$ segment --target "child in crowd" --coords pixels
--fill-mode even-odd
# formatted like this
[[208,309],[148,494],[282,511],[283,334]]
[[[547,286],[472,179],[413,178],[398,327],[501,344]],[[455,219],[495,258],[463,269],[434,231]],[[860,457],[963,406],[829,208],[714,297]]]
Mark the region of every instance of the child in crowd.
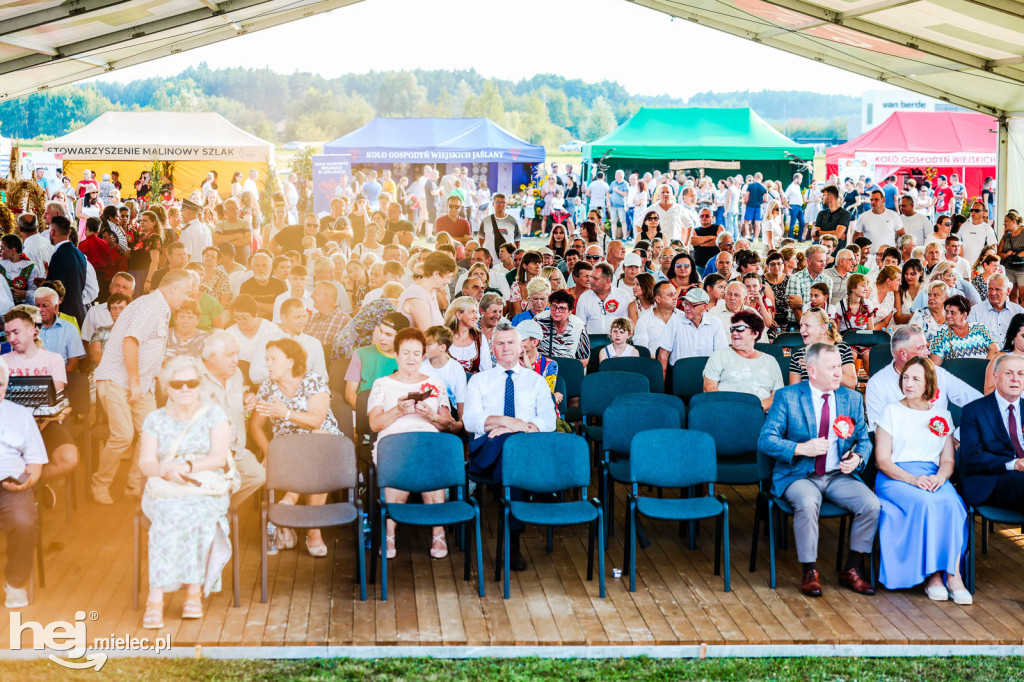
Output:
[[819,281],[811,286],[809,297],[809,301],[805,303],[802,310],[805,312],[811,308],[817,307],[825,311],[830,319],[834,319],[836,314],[836,307],[829,304],[830,292],[828,284]]
[[[851,330],[873,330],[877,309],[872,306],[869,300],[871,290],[869,281],[865,275],[853,273],[847,278],[847,295],[839,302],[835,316],[838,326],[838,331],[842,333]],[[854,353],[855,361],[860,359],[866,368],[867,362],[867,354],[871,347],[849,344]]]
[[[424,334],[427,342],[425,355],[420,370],[423,374],[442,380],[447,387],[450,406],[452,415],[460,420],[463,414],[467,383],[467,375],[460,363],[451,358],[448,352],[452,342],[453,334],[449,328],[442,325],[429,327]],[[452,432],[456,432],[462,427],[459,422]]]
[[613,320],[610,325],[609,331],[611,343],[603,347],[599,354],[599,361],[602,362],[607,359],[615,357],[638,357],[639,353],[635,347],[628,343],[633,334],[633,324],[627,317],[620,317]]

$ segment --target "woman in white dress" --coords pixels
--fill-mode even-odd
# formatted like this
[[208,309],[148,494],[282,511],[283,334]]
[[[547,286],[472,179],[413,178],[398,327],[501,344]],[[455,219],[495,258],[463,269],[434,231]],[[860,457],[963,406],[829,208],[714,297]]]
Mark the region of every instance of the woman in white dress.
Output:
[[806,193],[806,201],[804,213],[805,217],[805,225],[812,226],[816,223],[816,218],[821,209],[822,193],[816,182],[812,182]]
[[953,423],[949,410],[935,406],[938,388],[934,365],[928,358],[914,357],[905,364],[900,377],[900,384],[905,398],[886,407],[877,423],[875,455],[879,471],[875,484],[875,491],[882,504],[879,526],[879,538],[881,551],[880,580],[889,589],[904,589],[924,583],[927,596],[934,601],[947,601],[950,595],[957,604],[970,604],[973,600],[959,573],[965,543],[967,515],[963,502],[949,481],[955,466],[952,436]]

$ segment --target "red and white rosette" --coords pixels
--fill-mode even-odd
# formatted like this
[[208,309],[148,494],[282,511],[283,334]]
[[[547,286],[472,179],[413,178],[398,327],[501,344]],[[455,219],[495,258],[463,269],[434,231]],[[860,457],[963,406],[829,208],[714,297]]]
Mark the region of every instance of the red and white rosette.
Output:
[[28,282],[26,278],[21,276],[17,276],[11,281],[11,285],[13,289],[20,290],[22,291],[27,290]]
[[940,395],[940,389],[936,388],[934,397],[930,400],[931,405],[932,404],[936,403],[939,399]]
[[950,433],[950,428],[948,423],[943,417],[936,416],[929,420],[928,425],[929,430],[935,435],[939,437],[944,437]]
[[438,388],[434,385],[430,383],[423,383],[420,388],[420,392],[430,392],[428,398],[439,398],[439,392]]
[[607,313],[615,313],[618,309],[619,303],[616,299],[610,299],[604,303],[604,307]]
[[854,433],[855,429],[855,425],[852,419],[847,416],[838,416],[833,423],[833,429],[836,435],[841,439],[849,439]]

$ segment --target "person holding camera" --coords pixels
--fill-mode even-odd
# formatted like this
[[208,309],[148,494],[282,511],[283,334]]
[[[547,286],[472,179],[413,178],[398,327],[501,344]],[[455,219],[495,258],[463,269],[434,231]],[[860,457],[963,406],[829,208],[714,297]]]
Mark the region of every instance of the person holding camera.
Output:
[[[458,424],[449,411],[447,386],[443,380],[424,374],[420,371],[427,345],[423,332],[413,326],[397,332],[394,343],[398,370],[393,374],[378,378],[373,382],[367,406],[370,426],[378,435],[377,442],[388,435],[402,433],[454,431]],[[448,553],[443,525],[434,528],[430,554],[433,559],[445,558]],[[390,559],[396,555],[395,541],[396,523],[388,518],[386,540],[386,556]],[[386,487],[385,496],[388,502],[405,503],[410,493]],[[424,504],[444,503],[445,490],[422,492]],[[373,457],[376,463],[377,452],[375,443]]]

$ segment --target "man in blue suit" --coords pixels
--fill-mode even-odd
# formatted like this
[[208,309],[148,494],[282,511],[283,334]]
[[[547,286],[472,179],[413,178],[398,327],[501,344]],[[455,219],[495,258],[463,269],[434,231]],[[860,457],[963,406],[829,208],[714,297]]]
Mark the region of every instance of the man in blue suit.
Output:
[[61,310],[76,319],[80,328],[84,320],[86,312],[82,293],[85,289],[87,268],[85,255],[70,241],[71,222],[63,216],[53,216],[50,225],[50,239],[55,248],[48,265],[48,278],[63,283],[65,290],[65,297],[61,304]]
[[1024,390],[1024,358],[1010,354],[999,357],[995,364],[996,387],[994,392],[970,403],[963,407],[960,428],[961,439],[960,450],[963,497],[969,503],[987,505],[1024,512],[1024,453],[1021,410],[1022,406],[1021,395]]
[[794,538],[803,571],[802,591],[809,596],[821,596],[821,585],[816,563],[819,533],[819,509],[824,499],[854,514],[848,560],[839,575],[840,583],[861,594],[875,594],[872,585],[861,577],[862,556],[872,551],[879,518],[880,502],[871,490],[853,474],[863,469],[873,449],[868,437],[862,398],[856,392],[841,386],[842,372],[841,355],[834,345],[817,343],[809,346],[805,359],[810,380],[778,390],[758,441],[759,451],[775,459],[772,493],[787,500],[794,508]]

